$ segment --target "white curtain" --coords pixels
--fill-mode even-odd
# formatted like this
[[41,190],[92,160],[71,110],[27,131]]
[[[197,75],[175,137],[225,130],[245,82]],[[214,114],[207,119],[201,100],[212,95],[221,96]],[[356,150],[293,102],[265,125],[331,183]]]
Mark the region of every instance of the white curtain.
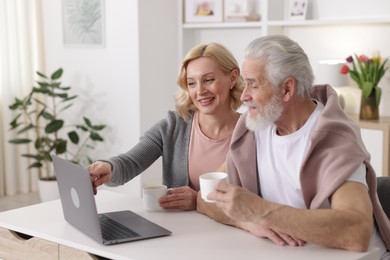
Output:
[[13,133],[9,131],[9,124],[15,115],[11,111],[8,107],[14,101],[15,97],[21,97],[27,94],[31,89],[34,84],[35,70],[43,71],[42,42],[42,36],[41,11],[40,0],[0,0],[0,196],[7,195],[12,195],[18,193],[25,193],[36,190],[37,173],[28,170],[28,160],[20,156],[24,152],[21,146],[12,145],[7,141],[15,137]]

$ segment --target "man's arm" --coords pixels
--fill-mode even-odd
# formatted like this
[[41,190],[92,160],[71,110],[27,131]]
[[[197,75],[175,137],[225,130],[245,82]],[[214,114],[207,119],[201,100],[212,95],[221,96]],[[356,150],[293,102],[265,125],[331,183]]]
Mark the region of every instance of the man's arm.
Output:
[[267,227],[276,232],[284,234],[309,242],[318,244],[329,247],[346,249],[356,251],[365,251],[368,249],[373,225],[373,218],[372,207],[366,187],[360,183],[347,181],[332,194],[331,201],[331,209],[321,209],[311,210],[294,208],[267,201],[256,195],[240,187],[228,184],[221,183],[217,185],[217,191],[209,195],[209,198],[217,201],[216,205],[223,210],[224,213],[238,222],[252,222],[258,225]]
[[276,244],[280,245],[301,246],[305,244],[305,242],[282,233],[278,233],[266,227],[257,224],[252,222],[244,222],[238,221],[226,215],[221,209],[217,207],[215,203],[208,203],[204,201],[201,197],[200,192],[198,192],[197,201],[197,211],[209,217],[217,222],[228,225],[233,226],[245,230],[258,237],[268,238]]

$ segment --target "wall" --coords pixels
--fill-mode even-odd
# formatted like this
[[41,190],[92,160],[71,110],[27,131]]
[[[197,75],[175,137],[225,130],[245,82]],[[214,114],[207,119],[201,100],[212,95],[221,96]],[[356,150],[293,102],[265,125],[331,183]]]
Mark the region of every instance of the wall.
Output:
[[[175,1],[169,0],[169,5],[166,1],[146,0],[139,0],[140,9],[139,26],[140,30],[139,35],[140,42],[139,43],[141,56],[140,59],[140,68],[144,68],[140,71],[140,115],[140,128],[142,133],[157,121],[166,116],[168,109],[174,110],[174,95],[178,89],[176,82],[180,63],[178,59],[178,42],[177,38],[178,30],[178,10]],[[162,159],[160,158],[155,164],[142,174],[141,180],[143,185],[162,183],[162,166],[161,168]]]
[[[361,0],[342,0],[344,1],[330,0],[325,1],[319,0],[309,0],[307,19],[333,20],[337,20],[341,22],[340,24],[321,26],[308,26],[285,28],[284,33],[301,44],[308,55],[315,74],[318,68],[318,61],[326,59],[343,59],[355,53],[359,55],[363,54],[371,56],[374,51],[379,51],[383,58],[390,57],[390,37],[384,37],[390,34],[390,23],[385,23],[365,24],[363,19],[380,19],[389,17],[390,2],[386,0],[377,0],[373,1]],[[390,116],[390,71],[388,71],[382,79],[380,83],[382,90],[382,97],[380,107],[380,116]],[[347,20],[360,19],[361,22],[352,24],[343,23],[343,19]],[[348,77],[350,86],[356,86],[356,83]],[[359,109],[354,112],[358,113]]]
[[[153,8],[171,17],[176,22],[177,9],[171,11],[161,3],[149,0],[127,0],[105,1],[105,47],[71,47],[63,45],[62,26],[61,0],[42,0],[44,32],[45,66],[48,73],[59,67],[64,67],[63,83],[72,86],[84,101],[84,105],[79,107],[80,115],[85,114],[97,122],[105,123],[109,126],[104,135],[106,141],[92,153],[94,159],[105,158],[127,151],[137,142],[141,133],[155,121],[164,115],[166,111],[172,107],[172,97],[176,87],[175,83],[177,63],[177,58],[171,56],[177,53],[167,47],[175,48],[176,39],[164,37],[153,38],[153,32],[156,27],[162,35],[165,21],[153,18]],[[122,187],[114,189],[136,195],[140,195],[141,178],[137,178]],[[161,174],[161,168],[158,164],[150,170],[157,176]],[[169,33],[173,34],[175,27]],[[152,2],[156,2],[154,8]]]
[[[63,82],[75,88],[85,101],[85,105],[79,109],[92,118],[107,124],[109,128],[105,134],[106,140],[105,145],[99,146],[93,158],[104,158],[126,151],[138,141],[140,135],[154,123],[165,115],[168,109],[173,109],[173,96],[177,89],[176,80],[179,62],[178,58],[181,54],[178,38],[183,36],[184,40],[189,36],[186,31],[181,36],[179,11],[180,1],[128,0],[105,1],[105,48],[65,47],[62,40],[62,29],[61,0],[42,0],[45,47],[45,63],[47,72],[53,71],[60,66],[65,70]],[[381,25],[311,26],[285,29],[285,33],[298,41],[307,52],[316,72],[316,62],[323,58],[344,58],[354,52],[370,54],[372,50],[379,49],[384,57],[390,57],[390,38],[382,35],[389,35],[390,28],[388,24]],[[204,42],[218,41],[231,48],[241,65],[243,50],[250,40],[261,35],[258,30],[236,28],[231,30],[221,30],[215,29],[207,30],[198,37]],[[161,181],[161,161],[157,161],[141,178],[137,178],[124,187],[115,189],[139,195],[141,185]],[[383,94],[380,110],[382,115],[390,116],[390,73],[383,80]],[[344,9],[337,12],[337,17],[343,16]],[[328,4],[336,6],[335,0]],[[329,10],[322,6],[322,10]]]

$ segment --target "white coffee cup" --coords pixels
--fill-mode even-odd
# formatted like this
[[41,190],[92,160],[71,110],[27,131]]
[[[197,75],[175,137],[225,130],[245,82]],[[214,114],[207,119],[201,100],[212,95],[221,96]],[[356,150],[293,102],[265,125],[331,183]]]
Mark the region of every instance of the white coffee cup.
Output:
[[226,182],[227,180],[227,174],[223,172],[211,172],[200,175],[199,180],[201,195],[202,199],[207,202],[212,203],[216,201],[207,199],[208,194],[214,191],[215,189],[216,184],[220,181]]
[[148,185],[143,188],[143,199],[144,205],[146,209],[154,211],[162,209],[159,204],[159,200],[162,196],[166,195],[168,191],[167,186],[163,185]]

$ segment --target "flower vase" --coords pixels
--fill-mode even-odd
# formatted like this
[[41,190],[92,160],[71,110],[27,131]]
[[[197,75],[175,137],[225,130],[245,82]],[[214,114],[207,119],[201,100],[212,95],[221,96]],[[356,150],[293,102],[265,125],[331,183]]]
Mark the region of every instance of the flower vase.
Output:
[[360,112],[359,118],[363,120],[375,120],[379,119],[379,106],[376,101],[376,98],[375,93],[373,90],[370,95],[367,98],[362,95],[361,101]]

